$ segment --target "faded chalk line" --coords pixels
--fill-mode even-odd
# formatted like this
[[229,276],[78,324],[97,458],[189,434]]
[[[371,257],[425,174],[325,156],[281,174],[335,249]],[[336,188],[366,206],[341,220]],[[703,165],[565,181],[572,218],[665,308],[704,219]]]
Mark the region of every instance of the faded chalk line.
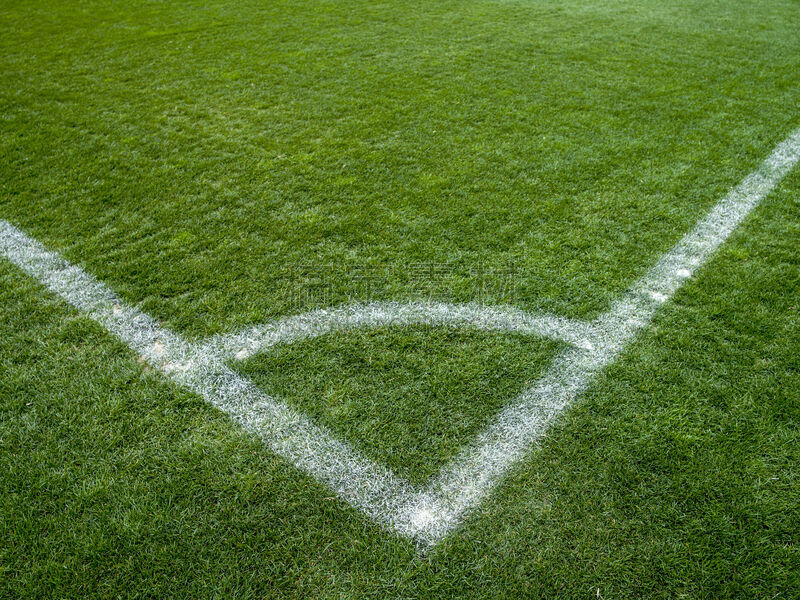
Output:
[[[242,426],[261,438],[269,448],[329,487],[343,499],[379,523],[415,540],[422,547],[431,547],[446,536],[526,454],[556,416],[573,403],[604,367],[613,362],[640,330],[647,326],[660,306],[712,255],[749,213],[800,160],[800,128],[783,141],[758,168],[712,208],[709,213],[601,316],[590,323],[544,314],[533,314],[508,307],[488,307],[472,304],[375,302],[315,311],[193,343],[160,326],[152,318],[121,300],[111,289],[0,218],[0,253],[51,291],[118,337],[141,357],[176,382],[199,394]],[[354,449],[277,398],[267,395],[229,366],[230,361],[241,360],[275,346],[348,329],[416,324],[446,327],[466,327],[547,337],[567,342],[570,346],[555,357],[547,373],[512,401],[425,486],[415,486]]]

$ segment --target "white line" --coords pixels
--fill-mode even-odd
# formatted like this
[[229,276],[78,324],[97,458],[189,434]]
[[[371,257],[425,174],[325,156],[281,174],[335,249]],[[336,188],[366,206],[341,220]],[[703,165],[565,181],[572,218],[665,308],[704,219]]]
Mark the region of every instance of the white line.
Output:
[[279,319],[270,323],[250,327],[236,333],[213,336],[204,345],[208,352],[226,356],[232,359],[243,360],[279,344],[287,344],[343,330],[389,326],[426,325],[441,327],[468,327],[482,330],[534,335],[560,340],[590,350],[595,342],[596,333],[591,324],[542,313],[531,313],[510,307],[488,306],[474,304],[376,302],[318,310]]
[[544,433],[552,419],[565,409],[588,387],[595,375],[614,360],[640,330],[648,325],[656,311],[696,269],[702,265],[752,210],[800,160],[800,128],[779,145],[760,167],[724,198],[672,249],[665,254],[610,310],[595,321],[594,326],[606,342],[590,353],[573,347],[560,354],[547,374],[500,413],[494,421],[466,448],[447,465],[405,508],[405,512],[397,521],[404,524],[407,533],[432,544],[444,537],[470,509],[476,506]]
[[[109,288],[0,219],[0,253],[55,293],[111,331],[154,366],[222,410],[247,429],[257,434],[271,449],[333,489],[341,497],[378,522],[416,540],[422,546],[432,546],[450,532],[473,507],[477,505],[545,432],[550,422],[584,391],[598,372],[612,362],[642,328],[647,326],[658,308],[700,267],[800,159],[800,128],[777,147],[769,158],[714,208],[675,247],[664,255],[608,312],[589,324],[543,315],[532,315],[511,309],[442,304],[376,304],[342,308],[296,316],[230,336],[220,336],[203,345],[192,344],[160,326],[148,316],[120,300]],[[278,343],[286,343],[345,328],[413,323],[461,325],[556,337],[575,345],[557,355],[549,372],[502,411],[485,430],[423,488],[418,488],[368,459],[275,398],[269,397],[225,365],[226,360],[244,357]]]
[[176,334],[160,327],[152,318],[123,302],[106,286],[79,268],[70,264],[5,221],[0,219],[0,253],[54,293],[113,333],[152,365],[165,373],[178,383],[201,395],[210,403],[228,414],[244,428],[255,433],[275,452],[329,486],[341,497],[377,521],[389,525],[389,518],[413,491],[408,483],[392,474],[388,469],[366,458],[283,403],[263,393],[248,380],[224,365],[220,357],[209,354],[183,340]]

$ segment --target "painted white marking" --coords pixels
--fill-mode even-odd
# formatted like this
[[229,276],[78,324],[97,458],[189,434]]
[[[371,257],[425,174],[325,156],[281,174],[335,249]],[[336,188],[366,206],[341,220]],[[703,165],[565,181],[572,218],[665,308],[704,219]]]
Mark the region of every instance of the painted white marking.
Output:
[[[616,302],[592,324],[604,343],[593,352],[583,352],[576,348],[569,348],[556,357],[549,372],[508,406],[478,435],[476,440],[448,463],[433,480],[408,503],[406,511],[396,522],[399,529],[416,538],[433,545],[452,530],[469,510],[476,506],[544,433],[552,419],[572,403],[589,385],[594,377],[617,357],[640,330],[649,323],[662,302],[654,301],[643,290],[658,290],[670,298],[687,278],[677,275],[680,270],[693,272],[708,259],[755,207],[800,160],[800,128],[774,149],[773,153],[751,174],[712,208],[710,212]],[[438,519],[419,529],[408,515],[416,515],[423,508],[437,515]]]
[[596,333],[591,324],[543,313],[530,313],[511,307],[489,306],[474,304],[453,304],[437,302],[402,303],[398,302],[372,302],[318,310],[277,320],[270,323],[250,327],[236,333],[214,336],[205,343],[206,352],[222,355],[241,360],[262,352],[278,344],[288,344],[343,330],[392,326],[424,325],[442,327],[467,327],[482,330],[507,332],[545,337],[591,349]]
[[123,341],[146,361],[172,378],[175,382],[196,392],[243,427],[259,436],[272,450],[336,491],[338,495],[378,522],[391,525],[389,518],[413,491],[408,482],[396,477],[386,468],[371,461],[285,404],[263,393],[248,380],[226,366],[223,357],[204,352],[202,348],[185,341],[176,334],[161,327],[147,315],[118,298],[113,291],[90,275],[70,264],[4,220],[0,220],[0,253],[55,294],[100,324]]
[[[512,309],[471,305],[383,303],[316,311],[195,344],[161,327],[147,315],[124,303],[106,286],[0,219],[0,253],[57,295],[116,335],[148,362],[225,412],[244,428],[257,434],[271,449],[334,490],[342,498],[378,522],[414,539],[422,547],[434,546],[474,508],[543,435],[552,421],[588,387],[595,376],[618,356],[639,331],[649,323],[658,308],[701,266],[751,211],[800,160],[800,128],[779,145],[760,167],[724,198],[613,305],[610,310],[589,324],[546,315],[533,315]],[[367,458],[279,400],[266,395],[226,365],[228,360],[241,360],[270,347],[352,327],[370,327],[424,323],[439,326],[464,326],[554,337],[572,345],[555,357],[549,372],[505,407],[495,419],[424,487],[416,487]]]

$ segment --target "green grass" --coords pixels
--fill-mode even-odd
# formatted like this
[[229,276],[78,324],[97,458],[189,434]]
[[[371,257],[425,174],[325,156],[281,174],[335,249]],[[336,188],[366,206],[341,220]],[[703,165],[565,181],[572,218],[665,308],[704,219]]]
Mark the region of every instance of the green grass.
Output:
[[377,460],[407,479],[420,484],[436,473],[493,415],[541,376],[561,344],[525,336],[423,327],[365,329],[309,340],[277,349],[249,360],[240,370],[264,389],[295,406]]
[[[800,121],[800,5],[793,1],[566,2],[456,1],[421,3],[343,1],[333,2],[5,2],[0,13],[0,215],[89,271],[164,324],[194,338],[329,304],[371,298],[473,300],[476,270],[488,278],[482,299],[586,319],[598,314],[727,191],[755,167]],[[565,413],[525,463],[452,535],[428,556],[372,524],[203,402],[138,362],[128,349],[0,260],[0,597],[475,598],[793,598],[800,586],[800,173],[791,174],[572,410]],[[326,336],[252,358],[242,369],[372,455],[410,476],[428,475],[547,363],[554,345],[499,335],[411,329]],[[368,291],[352,273],[391,273]],[[324,295],[308,293],[313,277],[324,279]],[[418,266],[444,265],[432,281]]]
[[[247,3],[176,7],[159,3],[135,4],[126,10],[109,4],[6,9],[2,85],[3,214],[60,249],[169,324],[199,335],[263,320],[293,308],[278,276],[299,263],[400,266],[413,262],[506,268],[520,272],[518,303],[578,317],[600,312],[654,257],[670,246],[729,185],[749,172],[779,135],[797,123],[797,7],[731,10],[729,4],[684,3],[683,7],[522,3],[442,2],[409,9],[405,3],[376,4],[363,2]],[[400,297],[409,285],[400,278],[388,292]],[[337,285],[338,298],[349,295],[346,280]]]

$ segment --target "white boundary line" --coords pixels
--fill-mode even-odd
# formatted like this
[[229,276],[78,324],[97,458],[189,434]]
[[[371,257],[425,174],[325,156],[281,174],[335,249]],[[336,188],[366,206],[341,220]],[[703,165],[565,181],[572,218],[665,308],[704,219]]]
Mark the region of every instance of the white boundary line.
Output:
[[[660,306],[711,256],[750,212],[800,160],[800,128],[783,141],[759,167],[722,200],[615,303],[609,311],[589,324],[541,314],[533,315],[508,308],[432,303],[375,303],[314,312],[287,318],[231,335],[213,337],[204,344],[194,344],[161,327],[147,315],[123,302],[106,286],[6,222],[0,219],[0,253],[50,290],[117,336],[148,362],[228,414],[243,427],[259,436],[271,449],[328,486],[342,498],[378,522],[414,539],[422,547],[431,547],[442,539],[478,504],[544,433],[552,420],[579,396],[603,368],[616,359],[639,330],[647,326]],[[226,365],[229,360],[242,359],[280,343],[288,343],[342,329],[416,323],[446,326],[464,326],[552,337],[573,344],[555,358],[548,373],[513,401],[424,487],[416,487],[358,452],[276,398],[268,396]]]
[[268,396],[224,364],[222,357],[204,353],[202,348],[186,342],[176,334],[159,326],[153,319],[119,299],[112,290],[79,268],[70,264],[4,220],[0,220],[0,253],[54,293],[113,333],[150,364],[164,372],[175,382],[201,395],[211,404],[227,413],[244,428],[255,433],[275,452],[335,490],[340,496],[377,521],[386,523],[386,515],[394,513],[412,490],[411,486],[384,467],[366,458],[280,401]]

